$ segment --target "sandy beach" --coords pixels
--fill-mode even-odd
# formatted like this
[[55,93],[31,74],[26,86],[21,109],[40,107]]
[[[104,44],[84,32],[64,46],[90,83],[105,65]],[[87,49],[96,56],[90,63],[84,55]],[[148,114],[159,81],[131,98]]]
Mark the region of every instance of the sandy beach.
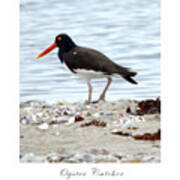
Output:
[[160,162],[160,100],[158,97],[157,99],[140,101],[130,100],[120,100],[113,102],[101,102],[97,104],[91,104],[87,105],[83,103],[70,103],[63,101],[58,101],[53,103],[49,103],[41,101],[31,101],[20,103],[20,162],[45,162],[68,163],[79,163],[83,162],[96,163],[112,162],[117,163],[126,163],[124,162],[137,163]]

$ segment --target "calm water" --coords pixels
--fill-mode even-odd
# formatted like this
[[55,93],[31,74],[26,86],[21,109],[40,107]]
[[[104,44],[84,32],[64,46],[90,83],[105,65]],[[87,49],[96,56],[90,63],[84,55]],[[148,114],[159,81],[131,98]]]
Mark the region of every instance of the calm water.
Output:
[[[57,49],[38,61],[35,59],[37,55],[54,42],[54,39],[57,34],[66,33],[70,35],[76,43],[82,46],[94,48],[104,53],[114,61],[120,64],[131,68],[139,73],[135,79],[140,83],[137,85],[132,85],[119,78],[114,80],[107,94],[107,100],[126,99],[124,98],[135,99],[143,99],[156,97],[160,95],[160,4],[159,0],[128,0],[124,1],[116,0],[111,1],[107,0],[53,0],[49,1],[45,0],[21,0],[20,5],[20,96],[21,101],[32,100],[46,100],[51,101],[57,99],[63,99],[69,101],[83,101],[87,99],[87,85],[77,77],[73,76],[59,61],[57,54]],[[96,99],[106,84],[106,79],[93,80],[94,93],[93,94],[93,99]]]

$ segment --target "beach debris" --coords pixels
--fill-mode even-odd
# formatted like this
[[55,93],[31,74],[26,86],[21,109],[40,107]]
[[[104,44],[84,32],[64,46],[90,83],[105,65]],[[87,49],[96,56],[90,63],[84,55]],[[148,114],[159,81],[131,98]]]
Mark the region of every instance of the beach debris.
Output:
[[111,155],[107,155],[109,156],[105,156],[97,158],[95,162],[98,163],[113,163],[118,162],[118,158],[115,157]]
[[49,127],[47,123],[44,123],[38,126],[38,128],[42,130],[47,130]]
[[158,154],[150,153],[137,153],[139,154],[135,154],[128,157],[126,156],[122,157],[121,161],[119,162],[124,163],[145,163],[154,162],[158,162],[156,163],[160,162],[160,158]]
[[134,139],[139,140],[146,140],[144,141],[148,140],[153,141],[162,139],[161,138],[161,133],[160,128],[157,132],[153,133],[146,133],[142,135],[137,135],[133,136]]
[[85,152],[95,155],[109,155],[110,153],[110,152],[103,148],[102,149],[96,148],[92,148],[85,151]]
[[84,120],[84,117],[83,117],[79,115],[75,116],[75,122],[79,122]]
[[131,133],[119,131],[112,131],[111,133],[116,135],[125,136],[127,136],[125,137],[129,136],[135,139],[136,140],[152,141],[153,141],[162,139],[161,138],[160,133],[160,128],[157,132],[153,133],[146,133],[142,135],[132,135]]
[[132,160],[129,161],[132,163],[142,163],[143,161],[143,159],[141,158],[136,158]]
[[74,123],[75,121],[75,116],[74,118],[73,116],[69,118],[67,123],[65,124],[69,125]]
[[103,121],[97,120],[93,120],[91,121],[80,125],[80,127],[96,126],[99,127],[106,127],[107,125],[107,123]]
[[119,160],[123,158],[124,156],[125,158],[125,153],[119,152],[118,152],[113,155],[113,156],[119,159]]
[[131,126],[133,127],[127,127],[128,130],[137,130],[139,128],[137,127]]
[[95,118],[99,118],[100,115],[97,111],[94,115],[93,113],[93,117]]
[[141,116],[145,114],[151,114],[160,113],[160,99],[159,97],[155,99],[156,100],[150,99],[141,101],[137,102],[139,101],[135,102],[137,103],[137,105],[136,109],[133,109],[132,111],[132,107],[127,107],[126,112],[127,113],[134,115],[139,115]]
[[57,163],[84,163],[82,162],[91,163],[111,163],[115,162],[128,163],[141,163],[156,162],[160,162],[160,159],[159,154],[155,153],[142,153],[130,155],[129,154],[121,153],[112,154],[102,155],[101,154],[95,155],[92,154],[87,152],[83,152],[72,154],[61,154],[53,152],[46,155],[40,156],[32,154],[34,153],[29,153],[24,155],[20,155],[19,158],[20,158],[20,162],[27,163],[27,162],[36,163],[42,162]]
[[49,119],[49,124],[48,122],[49,125],[60,124],[67,123],[69,120],[69,116],[61,116],[63,117],[59,117],[55,118],[57,117],[51,117],[53,118]]
[[21,157],[21,162],[37,162],[38,161],[36,155],[35,157],[34,153],[27,153],[29,154],[25,154],[25,155]]
[[137,113],[145,114],[149,114],[160,113],[160,99],[159,97],[155,100],[151,99],[143,101],[138,102],[138,107],[140,108],[138,112]]
[[[63,163],[80,163],[80,161],[74,157],[70,157],[72,158],[67,158],[63,160]],[[83,162],[83,161],[82,160],[82,162]]]
[[59,107],[56,106],[53,112],[56,116],[56,117],[63,116],[71,116],[75,114],[74,110],[71,108],[65,105],[62,105]]
[[51,153],[47,155],[47,160],[51,163],[56,163],[61,161],[65,158],[62,156],[61,156],[57,153]]
[[126,112],[131,114],[132,112],[131,113],[131,108],[129,106],[126,110]]
[[20,123],[24,125],[29,124],[29,121],[27,119],[23,119],[19,121],[21,122]]
[[144,117],[143,117],[128,115],[129,116],[122,117],[115,121],[114,122],[115,125],[118,126],[123,127],[121,128],[126,128],[130,130],[130,129],[133,130],[138,129],[136,128],[137,124],[142,123],[146,122],[145,121]]
[[125,136],[133,136],[129,133],[120,131],[112,131],[111,133],[116,135]]
[[84,162],[82,161],[89,162],[94,162],[95,156],[91,154],[87,153],[83,152],[85,153],[79,153],[75,154],[74,158],[78,159],[80,162]]

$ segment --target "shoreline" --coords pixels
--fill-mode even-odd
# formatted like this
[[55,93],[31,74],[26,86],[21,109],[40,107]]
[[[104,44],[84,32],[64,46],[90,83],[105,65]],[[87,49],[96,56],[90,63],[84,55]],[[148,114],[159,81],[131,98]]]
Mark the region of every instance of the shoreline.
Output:
[[69,163],[90,162],[96,163],[109,162],[160,162],[160,98],[140,101],[134,100],[119,100],[111,102],[102,102],[95,104],[86,105],[79,102],[70,103],[63,101],[58,101],[51,103],[44,101],[28,101],[20,104],[20,162],[65,162]]
[[[85,99],[78,100],[74,98],[73,99],[75,100],[70,99],[72,100],[70,101],[65,98],[66,99],[60,98],[62,99],[52,98],[44,98],[43,100],[41,99],[31,99],[27,98],[23,99],[25,98],[20,99],[20,104],[22,104],[33,101],[33,102],[37,101],[38,102],[44,102],[48,104],[52,104],[60,102],[65,102],[71,104],[79,103],[83,104],[85,102],[86,98],[85,96]],[[142,101],[150,99],[155,99],[159,97],[161,96],[152,96],[146,97],[148,96],[144,97],[138,97],[134,98],[134,97],[129,98],[125,98],[113,99],[107,98],[110,96],[107,96],[106,99],[105,103],[106,102],[111,102],[111,103],[124,100],[135,101]],[[95,96],[93,100],[93,101],[97,100],[98,96],[97,94],[97,99]],[[79,96],[78,94],[77,96]]]

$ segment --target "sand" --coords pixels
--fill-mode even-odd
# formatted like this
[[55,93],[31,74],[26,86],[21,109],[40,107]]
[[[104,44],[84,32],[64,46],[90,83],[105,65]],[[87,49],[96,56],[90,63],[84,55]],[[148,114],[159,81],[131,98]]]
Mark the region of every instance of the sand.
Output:
[[[101,102],[98,104],[93,104],[87,105],[83,103],[71,103],[58,101],[50,104],[46,102],[32,101],[21,103],[20,108],[20,162],[65,162],[69,163],[90,162],[100,163],[105,162],[117,162],[121,163],[126,162],[160,162],[160,140],[156,139],[152,140],[135,140],[133,136],[148,134],[152,135],[160,129],[160,113],[157,111],[150,113],[139,114],[138,102],[133,100],[120,100],[115,102]],[[113,134],[113,132],[121,132],[121,135]],[[127,109],[130,108],[130,113]],[[95,122],[93,125],[92,121]]]

